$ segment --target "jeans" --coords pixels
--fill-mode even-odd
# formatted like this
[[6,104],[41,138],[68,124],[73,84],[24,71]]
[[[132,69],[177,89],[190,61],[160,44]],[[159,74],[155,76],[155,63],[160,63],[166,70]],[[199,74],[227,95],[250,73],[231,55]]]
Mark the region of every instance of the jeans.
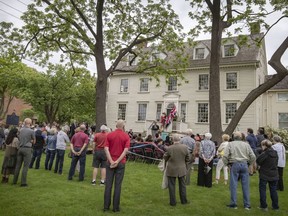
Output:
[[53,162],[55,157],[56,151],[57,150],[51,150],[47,149],[46,152],[45,168],[47,171],[48,169],[51,170],[52,168]]
[[[55,173],[59,172],[57,173],[62,174],[63,166],[65,151],[66,150],[56,149],[56,161],[54,171]],[[59,170],[58,168],[59,166]]]
[[119,211],[120,209],[120,199],[122,182],[124,177],[125,168],[125,164],[121,163],[119,163],[117,167],[112,169],[110,167],[110,163],[107,163],[106,172],[106,182],[104,196],[104,209],[107,210],[108,210],[111,204],[111,196],[112,188],[114,180],[115,180],[114,186],[113,203],[113,210],[115,211]]
[[[74,176],[77,163],[79,160],[80,165],[79,180],[79,181],[83,181],[84,179],[85,170],[86,158],[86,152],[85,150],[80,154],[82,155],[77,156],[73,154],[72,155],[71,165],[70,168],[68,178],[68,180],[72,180],[73,176]],[[79,149],[75,148],[74,150],[77,152],[81,150],[79,147]]]
[[16,184],[18,180],[18,178],[22,164],[23,163],[22,173],[21,180],[21,184],[25,185],[26,183],[27,185],[27,176],[29,165],[31,160],[31,156],[32,150],[33,149],[29,148],[20,147],[20,148],[17,153],[17,161],[15,170],[14,175],[13,184]]
[[234,164],[233,162],[230,172],[230,191],[231,195],[230,199],[230,205],[237,205],[237,193],[238,179],[239,177],[242,185],[243,200],[244,202],[244,208],[249,207],[250,207],[250,201],[249,182],[249,175],[248,164],[245,162],[235,162]]
[[268,181],[260,178],[259,180],[259,184],[260,200],[260,207],[263,208],[267,208],[266,195],[266,188],[267,182],[269,185],[270,195],[272,202],[272,208],[275,209],[279,209],[278,202],[277,185],[277,180],[275,181]]
[[40,162],[41,158],[43,149],[42,148],[40,149],[33,149],[33,153],[32,158],[30,163],[29,168],[32,168],[34,164],[36,158],[36,162],[35,169],[39,169],[40,165]]

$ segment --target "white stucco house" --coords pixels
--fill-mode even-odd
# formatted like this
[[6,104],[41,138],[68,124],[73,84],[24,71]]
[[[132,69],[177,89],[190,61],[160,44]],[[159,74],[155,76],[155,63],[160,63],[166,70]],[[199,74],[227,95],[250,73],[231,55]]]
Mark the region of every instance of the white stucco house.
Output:
[[[185,52],[189,54],[189,66],[184,74],[185,80],[182,80],[176,77],[170,77],[168,83],[165,81],[165,77],[160,76],[160,86],[157,86],[156,80],[149,77],[149,71],[141,74],[124,72],[114,73],[110,78],[109,87],[107,95],[107,125],[113,128],[117,119],[124,119],[126,122],[126,130],[132,129],[136,132],[140,132],[149,131],[149,127],[153,120],[159,120],[162,112],[168,113],[175,104],[177,111],[177,120],[168,130],[175,130],[181,132],[185,131],[187,127],[192,128],[195,133],[201,133],[209,131],[209,122],[208,118],[209,106],[209,98],[208,94],[209,82],[210,40],[202,40],[189,47],[188,43]],[[227,127],[228,123],[241,103],[249,92],[263,82],[267,73],[267,63],[264,39],[260,46],[256,46],[251,38],[256,37],[256,34],[250,38],[247,45],[239,45],[237,38],[227,39],[223,40],[221,47],[220,74],[221,90],[222,124],[223,130]],[[243,131],[250,127],[256,131],[259,127],[269,123],[270,119],[264,119],[263,95],[250,106],[239,123],[237,129]],[[127,55],[127,62],[122,62],[122,68],[137,67],[137,57],[132,63]],[[161,53],[157,55],[162,58],[169,58]]]
[[[283,80],[267,91],[263,96],[263,105],[262,103],[263,110],[262,125],[267,125],[273,128],[282,128],[288,130],[288,76],[286,76]],[[271,75],[266,77],[266,79],[270,79],[268,78],[272,76]]]

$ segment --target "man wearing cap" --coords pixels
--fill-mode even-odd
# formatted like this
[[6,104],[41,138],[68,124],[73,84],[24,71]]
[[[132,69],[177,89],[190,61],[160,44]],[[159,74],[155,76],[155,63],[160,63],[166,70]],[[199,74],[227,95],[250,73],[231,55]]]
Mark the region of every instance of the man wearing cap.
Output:
[[81,124],[80,127],[80,131],[74,134],[71,140],[70,149],[71,147],[72,157],[71,164],[68,177],[68,180],[72,180],[73,175],[74,177],[75,169],[78,161],[79,159],[80,164],[79,181],[83,181],[84,179],[85,170],[86,156],[86,147],[88,143],[88,135],[83,132],[86,130],[86,126],[85,124]]
[[93,161],[92,165],[93,169],[93,176],[92,185],[96,185],[96,179],[99,166],[101,169],[101,177],[100,186],[104,186],[106,175],[106,168],[107,158],[104,149],[104,147],[107,135],[107,127],[104,125],[103,124],[100,128],[101,132],[95,134],[93,144]]
[[189,155],[189,162],[187,164],[186,184],[186,185],[190,185],[190,178],[191,170],[194,160],[193,152],[195,145],[195,141],[191,136],[193,133],[192,129],[187,129],[185,135],[186,133],[186,136],[180,139],[180,143],[186,145]]

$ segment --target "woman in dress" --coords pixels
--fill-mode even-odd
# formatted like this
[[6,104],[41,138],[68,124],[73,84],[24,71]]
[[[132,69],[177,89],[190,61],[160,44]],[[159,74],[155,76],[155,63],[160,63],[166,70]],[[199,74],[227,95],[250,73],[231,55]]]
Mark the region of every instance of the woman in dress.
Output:
[[14,174],[15,167],[16,165],[17,153],[19,146],[19,140],[17,136],[18,132],[18,129],[16,128],[12,128],[9,133],[6,140],[6,148],[3,162],[2,167],[2,172],[1,170],[2,178],[2,183],[8,183],[10,174]]

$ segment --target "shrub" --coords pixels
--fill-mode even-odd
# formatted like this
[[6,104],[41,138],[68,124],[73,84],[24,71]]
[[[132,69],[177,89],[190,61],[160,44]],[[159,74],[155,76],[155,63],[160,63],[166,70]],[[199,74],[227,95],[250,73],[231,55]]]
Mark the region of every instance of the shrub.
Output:
[[286,129],[282,129],[276,128],[276,129],[269,126],[266,126],[265,129],[266,134],[267,134],[269,139],[272,139],[273,135],[278,135],[282,138],[282,142],[284,145],[287,151],[288,149],[288,131]]

